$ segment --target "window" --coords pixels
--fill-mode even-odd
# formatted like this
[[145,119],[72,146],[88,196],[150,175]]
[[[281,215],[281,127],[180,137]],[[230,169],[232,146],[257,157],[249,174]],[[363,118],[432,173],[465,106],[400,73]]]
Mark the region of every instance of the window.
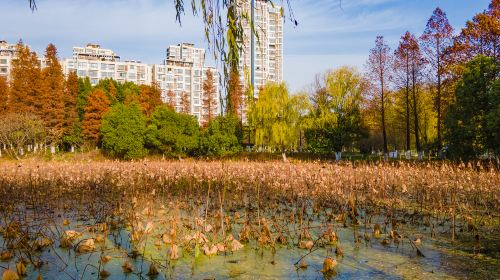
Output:
[[107,69],[107,65],[103,63],[101,65],[101,70],[106,70]]
[[85,62],[78,62],[78,68],[86,68],[87,67],[87,63]]
[[98,67],[98,64],[96,63],[90,63],[90,68],[95,69],[99,68]]
[[113,64],[109,64],[108,66],[108,70],[114,70],[115,69],[115,65]]
[[5,64],[3,65],[7,64],[7,59],[0,59],[0,64]]
[[2,67],[1,69],[0,67],[0,73],[2,73],[6,74],[7,72],[7,68],[6,67]]
[[87,75],[87,71],[83,70],[78,70],[77,72],[77,76],[82,77],[88,76]]

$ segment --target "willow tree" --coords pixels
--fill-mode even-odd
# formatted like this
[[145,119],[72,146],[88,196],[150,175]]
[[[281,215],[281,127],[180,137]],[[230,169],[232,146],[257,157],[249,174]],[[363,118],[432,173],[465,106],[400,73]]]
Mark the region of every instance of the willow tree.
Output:
[[335,152],[337,160],[341,158],[341,152],[347,147],[351,147],[354,142],[360,138],[361,134],[361,120],[360,109],[364,94],[366,90],[366,83],[360,73],[353,68],[345,66],[335,70],[329,71],[325,75],[322,84],[316,91],[312,97],[314,104],[313,120],[306,132],[306,138],[310,149],[314,152]]
[[297,147],[299,137],[301,116],[303,116],[307,105],[307,99],[300,95],[290,96],[287,88],[284,83],[269,83],[263,87],[259,93],[259,97],[250,110],[250,116],[255,129],[255,144],[263,148],[268,148],[272,150],[277,150],[281,152],[284,160],[286,160],[286,151]]

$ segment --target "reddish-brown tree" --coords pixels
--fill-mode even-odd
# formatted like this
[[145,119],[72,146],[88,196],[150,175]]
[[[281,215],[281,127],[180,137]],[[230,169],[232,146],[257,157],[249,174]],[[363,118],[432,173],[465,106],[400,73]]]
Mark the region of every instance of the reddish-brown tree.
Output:
[[377,36],[375,43],[375,47],[370,50],[370,54],[366,65],[367,73],[375,87],[375,94],[380,98],[379,103],[380,119],[382,131],[384,154],[387,159],[388,151],[386,127],[385,117],[386,97],[386,93],[388,89],[392,63],[392,58],[389,47],[385,42],[383,36]]
[[187,92],[183,92],[182,94],[181,101],[181,112],[185,114],[190,114],[191,110],[191,104],[189,95]]
[[10,89],[9,94],[9,110],[16,113],[29,113],[38,115],[41,108],[42,101],[40,97],[40,90],[41,72],[39,63],[36,54],[30,51],[29,47],[24,45],[21,41],[16,45],[16,57],[12,60],[11,69]]
[[156,107],[162,104],[161,97],[161,90],[156,83],[150,86],[146,85],[141,85],[139,89],[139,100],[141,108],[143,112],[146,116],[150,116],[154,111]]
[[100,134],[101,122],[104,115],[109,109],[110,104],[111,104],[105,92],[101,89],[94,89],[90,94],[87,101],[87,104],[84,110],[84,117],[82,125],[83,132],[84,138],[94,144],[98,143],[100,139]]
[[[464,64],[480,54],[494,58],[496,61],[500,61],[500,0],[492,0],[487,11],[476,14],[472,20],[467,22],[465,27],[463,28],[458,36],[454,38],[452,47],[447,50],[452,54],[451,63],[459,63]],[[462,73],[455,73],[459,75]]]
[[242,109],[243,103],[243,87],[241,84],[240,78],[237,71],[231,71],[231,72],[228,84],[228,96],[227,113],[236,116],[241,119],[243,111]]
[[174,92],[175,91],[169,90],[167,93],[167,105],[171,108],[175,110],[177,102],[176,101],[176,96]]
[[449,47],[452,41],[453,29],[449,23],[446,14],[438,6],[434,11],[427,23],[426,28],[421,38],[424,50],[427,60],[435,73],[437,93],[435,104],[437,115],[437,140],[438,150],[441,150],[441,137],[442,110],[442,83],[445,72],[445,67],[443,67],[444,55],[446,54],[445,49]]
[[405,97],[405,112],[406,134],[406,151],[409,151],[411,149],[410,144],[410,97],[411,65],[411,61],[412,51],[416,46],[418,49],[418,44],[415,36],[408,31],[401,37],[398,47],[395,52],[394,57],[394,63],[395,81],[397,81],[400,87],[404,87]]
[[203,124],[206,125],[214,118],[216,113],[218,104],[217,101],[216,89],[214,85],[214,79],[212,71],[208,70],[206,72],[206,77],[203,83],[203,117],[202,115]]
[[412,97],[414,120],[414,130],[416,150],[417,150],[419,161],[422,157],[421,153],[419,128],[419,118],[418,113],[419,99],[418,92],[420,81],[421,75],[421,71],[424,66],[426,62],[421,52],[418,42],[415,40],[411,40],[408,45],[410,66],[410,72],[412,87]]
[[9,89],[6,78],[4,76],[0,76],[0,115],[6,113],[8,109],[9,103]]
[[41,113],[41,117],[47,127],[51,132],[53,137],[52,141],[57,142],[59,137],[63,135],[63,129],[65,122],[65,94],[64,77],[61,66],[57,57],[57,49],[53,44],[49,44],[46,49],[45,58],[46,67],[42,71],[41,93],[39,97],[42,101]]
[[71,135],[74,131],[75,126],[78,120],[78,114],[76,104],[78,92],[78,78],[76,72],[72,71],[68,75],[65,85],[64,99],[65,103],[65,112],[64,135]]

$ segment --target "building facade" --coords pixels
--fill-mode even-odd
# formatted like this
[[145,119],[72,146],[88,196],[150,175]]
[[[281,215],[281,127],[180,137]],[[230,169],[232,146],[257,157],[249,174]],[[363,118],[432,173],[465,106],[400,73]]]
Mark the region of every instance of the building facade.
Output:
[[[162,64],[149,65],[140,61],[131,60],[121,61],[119,56],[112,50],[102,48],[97,44],[88,44],[84,47],[74,47],[72,57],[60,61],[64,74],[67,75],[72,72],[76,72],[78,77],[84,78],[88,77],[92,85],[97,85],[101,79],[113,79],[121,83],[130,82],[140,85],[158,85],[162,92],[162,100],[166,103],[171,103],[168,94],[171,90],[174,94],[175,109],[179,112],[183,111],[182,96],[187,93],[189,102],[190,114],[196,116],[201,124],[205,112],[203,102],[204,98],[203,87],[207,71],[213,72],[215,93],[214,101],[217,105],[217,110],[212,114],[217,115],[221,113],[220,102],[220,91],[218,71],[214,68],[205,66],[205,50],[201,48],[195,48],[193,44],[183,43],[169,46],[166,51],[166,57]],[[11,63],[15,56],[16,44],[9,44],[5,41],[0,41],[0,75],[9,78],[11,70]],[[45,62],[43,56],[39,60],[41,68],[45,67]]]
[[62,60],[61,62],[65,76],[73,71],[76,72],[78,77],[88,77],[93,85],[97,85],[101,79],[113,79],[121,83],[128,82],[132,82],[141,85],[150,85],[152,81],[152,67],[149,65],[140,61],[132,60],[120,61],[120,57],[111,50],[107,49],[103,49],[97,44],[87,44],[86,47],[74,47],[72,58]]
[[[283,79],[283,19],[281,15],[281,7],[272,4],[268,1],[262,0],[255,0],[254,24],[257,35],[255,39],[255,93],[268,82],[281,82]],[[249,81],[251,69],[251,27],[249,22],[243,19],[244,38],[243,39],[243,50],[240,54],[239,71],[242,82],[246,85]],[[246,14],[250,19],[251,11],[251,4],[250,0],[242,0],[238,9],[239,13],[243,15]]]
[[[196,116],[199,121],[203,122],[203,117],[206,113],[203,104],[204,97],[203,88],[203,84],[206,79],[206,72],[211,71],[214,78],[215,95],[214,100],[217,104],[217,109],[215,114],[220,114],[221,110],[220,105],[220,92],[218,72],[214,67],[205,67],[205,50],[201,48],[196,48],[193,44],[185,43],[169,46],[166,51],[166,58],[162,64],[153,65],[153,81],[159,86],[162,91],[162,98],[164,102],[173,103],[177,112],[183,111],[182,96],[186,93],[188,96],[190,110],[192,115]],[[169,101],[169,91],[172,91],[175,100]]]
[[16,44],[10,44],[5,41],[1,40],[0,41],[0,76],[7,78],[5,79],[9,79],[10,75],[11,67],[11,62],[15,55]]

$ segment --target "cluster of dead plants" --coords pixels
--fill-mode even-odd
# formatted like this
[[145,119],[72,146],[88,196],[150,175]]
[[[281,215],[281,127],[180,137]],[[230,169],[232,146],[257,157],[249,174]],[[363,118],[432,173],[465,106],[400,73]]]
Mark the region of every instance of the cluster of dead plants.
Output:
[[442,163],[419,165],[400,163],[361,164],[214,162],[184,162],[146,161],[129,163],[112,161],[85,163],[7,163],[0,165],[0,266],[5,278],[39,273],[44,266],[52,266],[70,279],[82,279],[93,271],[105,279],[110,274],[105,265],[112,260],[120,260],[124,273],[143,275],[170,274],[174,262],[179,258],[230,254],[245,247],[257,250],[287,248],[304,249],[304,256],[295,263],[296,269],[307,269],[307,255],[320,248],[327,249],[322,271],[326,276],[333,272],[338,259],[343,257],[342,241],[335,232],[340,228],[352,227],[354,244],[377,242],[387,247],[407,242],[422,256],[419,246],[424,238],[439,238],[454,242],[472,237],[476,240],[474,251],[488,251],[488,242],[481,242],[483,236],[498,236],[500,226],[499,173],[497,169]]

